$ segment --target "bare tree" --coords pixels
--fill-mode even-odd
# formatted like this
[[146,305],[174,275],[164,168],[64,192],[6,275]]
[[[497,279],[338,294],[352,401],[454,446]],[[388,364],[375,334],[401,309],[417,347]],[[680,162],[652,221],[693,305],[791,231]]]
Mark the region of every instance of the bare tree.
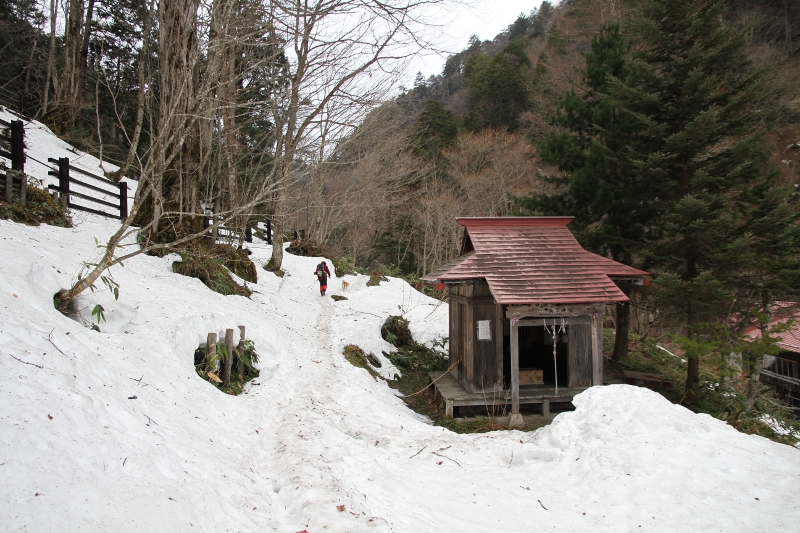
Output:
[[287,55],[290,67],[290,84],[277,97],[274,105],[275,122],[278,127],[275,154],[275,178],[279,188],[274,204],[275,233],[271,267],[280,268],[283,256],[283,234],[287,217],[287,185],[293,177],[293,165],[298,154],[308,150],[324,136],[327,141],[352,129],[356,117],[385,99],[410,56],[428,43],[425,34],[430,25],[424,22],[425,8],[445,0],[316,0],[308,2],[271,1],[274,41],[287,43]]
[[[142,84],[139,108],[150,128],[145,158],[140,160],[134,147],[128,155],[141,178],[130,214],[106,245],[101,258],[71,288],[60,292],[57,299],[68,302],[95,283],[110,266],[156,246],[178,246],[208,232],[193,225],[180,227],[184,219],[213,204],[216,219],[242,227],[256,210],[270,200],[277,222],[273,264],[279,265],[282,258],[282,231],[287,212],[289,184],[309,173],[311,162],[323,160],[328,148],[389,92],[405,61],[424,41],[421,32],[425,27],[415,10],[440,0],[395,1],[387,3],[356,0],[329,0],[312,3],[246,0],[158,0],[156,11],[159,65],[153,81]],[[116,257],[119,244],[138,230],[149,237],[143,247]],[[165,228],[173,229],[170,242],[157,241]],[[133,142],[142,127],[137,116],[137,126],[129,137]],[[142,228],[132,227],[138,214]]]
[[126,159],[118,171],[116,176],[123,176],[127,174],[137,152],[141,138],[144,122],[146,100],[148,92],[146,88],[151,75],[149,62],[151,33],[153,21],[152,17],[155,7],[155,0],[149,0],[149,2],[142,2],[143,20],[142,42],[139,54],[138,69],[138,90],[136,119],[132,136],[128,140],[130,144]]
[[54,65],[55,60],[56,32],[56,16],[58,8],[58,0],[50,0],[50,10],[49,14],[50,24],[50,39],[48,59],[47,62],[43,102],[42,113],[46,114],[48,109],[50,93],[49,92],[51,79],[54,75],[55,68]]
[[[95,0],[88,0],[88,5],[82,0],[66,0],[65,8],[67,13],[64,40],[64,60],[61,75],[58,82],[54,84],[55,92],[55,103],[58,107],[59,116],[57,122],[59,129],[69,129],[78,117],[83,107],[86,88],[86,71],[92,27]],[[51,4],[51,62],[54,45],[52,38],[52,30],[54,23],[55,4]],[[53,66],[49,65],[48,70],[53,71]]]
[[509,214],[512,204],[509,195],[525,195],[541,187],[541,181],[537,178],[538,164],[533,145],[525,137],[495,130],[485,130],[479,133],[464,133],[459,136],[454,146],[444,152],[449,174],[463,192],[470,213],[482,216],[505,216]]
[[[177,246],[196,239],[209,231],[190,225],[172,233],[176,238],[168,243],[156,242],[164,220],[172,227],[179,225],[184,214],[198,213],[200,203],[220,202],[222,193],[227,195],[226,206],[216,214],[229,220],[247,216],[273,193],[275,185],[263,157],[249,157],[238,140],[242,136],[236,125],[238,87],[256,70],[275,60],[276,52],[256,54],[254,63],[237,55],[240,46],[259,48],[265,29],[263,19],[253,19],[247,8],[259,4],[255,2],[219,0],[201,9],[200,0],[161,0],[157,7],[159,66],[157,78],[141,85],[140,101],[149,116],[150,132],[146,159],[142,160],[133,152],[132,163],[139,171],[140,181],[130,213],[104,247],[102,255],[72,287],[59,292],[56,298],[64,306],[98,280],[109,267],[158,246]],[[139,230],[153,241],[120,256],[115,255],[121,243]],[[265,146],[250,146],[250,152],[264,153]],[[146,222],[141,228],[132,227],[136,217]],[[136,136],[142,127],[137,120]],[[252,110],[252,106],[239,106]]]

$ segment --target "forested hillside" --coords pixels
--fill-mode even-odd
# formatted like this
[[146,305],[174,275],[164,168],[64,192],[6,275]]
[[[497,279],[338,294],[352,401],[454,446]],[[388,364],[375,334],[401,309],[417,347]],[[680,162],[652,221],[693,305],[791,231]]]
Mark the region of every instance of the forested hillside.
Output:
[[[309,89],[325,72],[337,69],[335,57],[308,57],[302,81],[296,75],[291,43],[302,38],[287,25],[291,16],[310,17],[314,13],[279,13],[280,3],[220,0],[204,13],[196,0],[188,0],[180,6],[143,0],[83,0],[63,1],[8,0],[0,13],[0,65],[3,103],[43,121],[69,141],[123,167],[121,174],[160,176],[154,193],[168,201],[149,208],[193,214],[217,201],[217,212],[229,210],[244,198],[255,199],[245,211],[253,215],[269,215],[287,230],[302,228],[313,245],[351,256],[360,267],[389,263],[408,273],[422,274],[454,254],[459,237],[454,215],[505,215],[513,209],[511,195],[526,196],[553,186],[540,178],[556,169],[540,160],[537,142],[563,126],[552,120],[558,102],[568,90],[580,96],[589,90],[581,73],[591,41],[606,21],[620,21],[622,35],[628,35],[628,21],[642,1],[572,0],[555,5],[547,1],[531,13],[521,15],[490,42],[472,38],[465,49],[449,57],[440,75],[418,79],[391,101],[385,100],[394,78],[369,78],[370,91],[354,77],[326,81],[330,87]],[[722,15],[728,27],[743,32],[747,56],[763,83],[752,105],[766,129],[772,166],[789,186],[797,182],[797,143],[800,138],[800,5],[776,0],[726,1]],[[354,51],[338,65],[369,76],[389,65],[383,57],[373,58],[361,51]],[[394,50],[424,29],[400,24],[391,45]],[[400,4],[372,21],[389,29]],[[340,0],[327,16],[343,14],[349,3]],[[363,120],[359,114],[384,101]],[[630,47],[641,47],[640,39],[631,36]],[[361,123],[352,133],[346,125]]]
[[[505,215],[515,209],[510,195],[526,195],[553,187],[541,176],[555,174],[557,169],[541,160],[536,144],[550,133],[564,128],[552,120],[559,101],[568,90],[580,96],[590,90],[581,74],[591,41],[606,21],[622,21],[621,34],[626,35],[626,21],[635,11],[638,2],[609,2],[589,0],[574,0],[555,6],[548,2],[528,15],[523,14],[492,41],[471,40],[467,48],[449,57],[441,74],[425,79],[419,74],[413,86],[375,112],[330,160],[328,196],[340,209],[336,214],[324,212],[332,221],[317,229],[320,213],[298,217],[298,226],[309,226],[315,239],[355,258],[359,264],[392,263],[407,272],[424,273],[456,254],[461,235],[453,216]],[[800,134],[800,44],[800,7],[771,1],[725,3],[724,15],[727,26],[746,32],[746,54],[764,83],[755,105],[766,129],[771,167],[780,173],[785,184],[796,184]],[[353,203],[356,190],[365,203]],[[298,205],[298,213],[305,204],[305,198]]]

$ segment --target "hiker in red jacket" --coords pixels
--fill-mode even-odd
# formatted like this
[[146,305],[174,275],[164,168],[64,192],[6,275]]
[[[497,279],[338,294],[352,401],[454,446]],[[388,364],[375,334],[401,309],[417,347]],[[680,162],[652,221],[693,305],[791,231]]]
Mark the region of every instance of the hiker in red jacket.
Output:
[[315,273],[317,277],[320,284],[320,292],[321,296],[324,296],[327,288],[327,278],[332,276],[330,271],[325,261],[324,261],[317,265]]

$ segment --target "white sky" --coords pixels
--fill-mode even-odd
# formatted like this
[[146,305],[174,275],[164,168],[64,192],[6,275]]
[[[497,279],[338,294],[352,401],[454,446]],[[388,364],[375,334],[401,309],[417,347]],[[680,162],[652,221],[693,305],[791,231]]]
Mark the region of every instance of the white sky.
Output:
[[[471,0],[471,7],[465,6],[454,9],[451,13],[440,14],[444,20],[439,21],[443,35],[442,41],[448,53],[455,53],[467,47],[469,36],[476,34],[482,41],[491,39],[514,22],[520,13],[528,14],[534,9],[538,9],[542,0]],[[409,66],[406,86],[410,87],[417,72],[421,71],[426,78],[431,75],[440,74],[448,54],[423,53]]]

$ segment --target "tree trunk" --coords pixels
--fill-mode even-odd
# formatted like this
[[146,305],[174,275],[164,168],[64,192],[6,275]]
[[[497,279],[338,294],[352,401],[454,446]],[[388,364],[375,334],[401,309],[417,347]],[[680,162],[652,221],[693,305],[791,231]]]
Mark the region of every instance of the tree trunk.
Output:
[[[700,384],[699,371],[699,356],[695,353],[687,350],[686,357],[688,361],[685,394],[685,398],[691,402],[695,400],[699,397],[699,388]],[[685,259],[685,271],[682,276],[683,283],[690,283],[695,280],[698,274],[697,261],[695,253],[690,245],[687,249],[688,256]],[[694,315],[694,310],[691,299],[692,296],[684,293],[684,297],[688,300],[686,302],[685,315],[688,339],[695,340],[697,334]]]
[[625,302],[617,302],[615,305],[616,327],[615,341],[611,359],[615,361],[620,361],[627,357],[629,349],[629,337],[631,310],[630,301]]
[[80,279],[69,289],[63,289],[54,295],[54,302],[57,308],[64,313],[68,313],[72,307],[74,298],[95,283],[105,270],[111,266],[114,260],[114,254],[119,243],[128,229],[135,215],[138,206],[134,206],[129,216],[115,233],[111,237],[106,246],[106,250],[101,259],[96,264],[86,277]]
[[93,9],[95,0],[88,0],[85,21],[83,27],[83,33],[78,68],[78,88],[80,93],[77,97],[78,108],[81,108],[86,86],[86,75],[88,64],[88,59],[89,47],[91,36],[91,27],[93,15]]
[[[748,415],[754,406],[759,394],[759,386],[760,374],[763,367],[763,355],[753,360],[747,362],[747,367],[749,371],[749,378],[747,394],[746,411]],[[762,300],[761,305],[761,312],[763,315],[759,317],[759,327],[762,341],[769,335],[769,328],[772,322],[773,316],[773,299],[771,291],[766,290],[761,290],[761,296]],[[761,317],[765,315],[765,319]]]
[[45,89],[43,101],[43,107],[42,114],[45,115],[48,109],[50,92],[49,94],[51,79],[55,77],[54,72],[56,33],[57,0],[50,0],[50,27],[51,31],[50,36],[50,43],[46,74],[45,83]]
[[284,215],[285,193],[279,192],[275,207],[274,214],[272,220],[272,229],[273,233],[272,240],[272,254],[268,264],[269,268],[276,271],[281,268],[283,257],[283,249],[285,225],[285,213]]
[[759,380],[762,366],[759,361],[749,366],[750,368],[748,383],[746,407],[746,413],[749,414],[754,406],[759,394]]
[[[699,388],[700,384],[699,371],[699,357],[695,354],[687,353],[686,356],[688,361],[687,368],[687,374],[685,392],[685,398],[691,402],[696,400],[699,396]],[[692,303],[688,302],[686,308],[686,316],[688,327],[688,338],[694,337],[695,332],[692,324],[694,319]]]
[[790,56],[794,54],[794,49],[792,41],[792,28],[788,11],[788,0],[784,0],[785,19],[785,23],[786,45]]
[[699,376],[699,358],[696,356],[687,356],[688,363],[687,368],[687,376],[685,392],[685,398],[691,402],[694,401],[698,398],[700,381]]
[[146,80],[148,76],[147,68],[149,67],[149,49],[152,15],[155,0],[150,0],[150,5],[145,14],[144,19],[142,42],[142,46],[139,56],[138,74],[139,88],[136,121],[133,135],[129,149],[124,163],[116,173],[120,178],[125,176],[137,152],[144,121],[144,113],[147,93]]
[[59,126],[65,132],[73,125],[78,113],[78,100],[81,96],[78,84],[81,42],[84,12],[82,0],[69,0],[68,15],[65,33],[64,56],[64,63],[57,102],[61,109],[61,115],[58,120]]

